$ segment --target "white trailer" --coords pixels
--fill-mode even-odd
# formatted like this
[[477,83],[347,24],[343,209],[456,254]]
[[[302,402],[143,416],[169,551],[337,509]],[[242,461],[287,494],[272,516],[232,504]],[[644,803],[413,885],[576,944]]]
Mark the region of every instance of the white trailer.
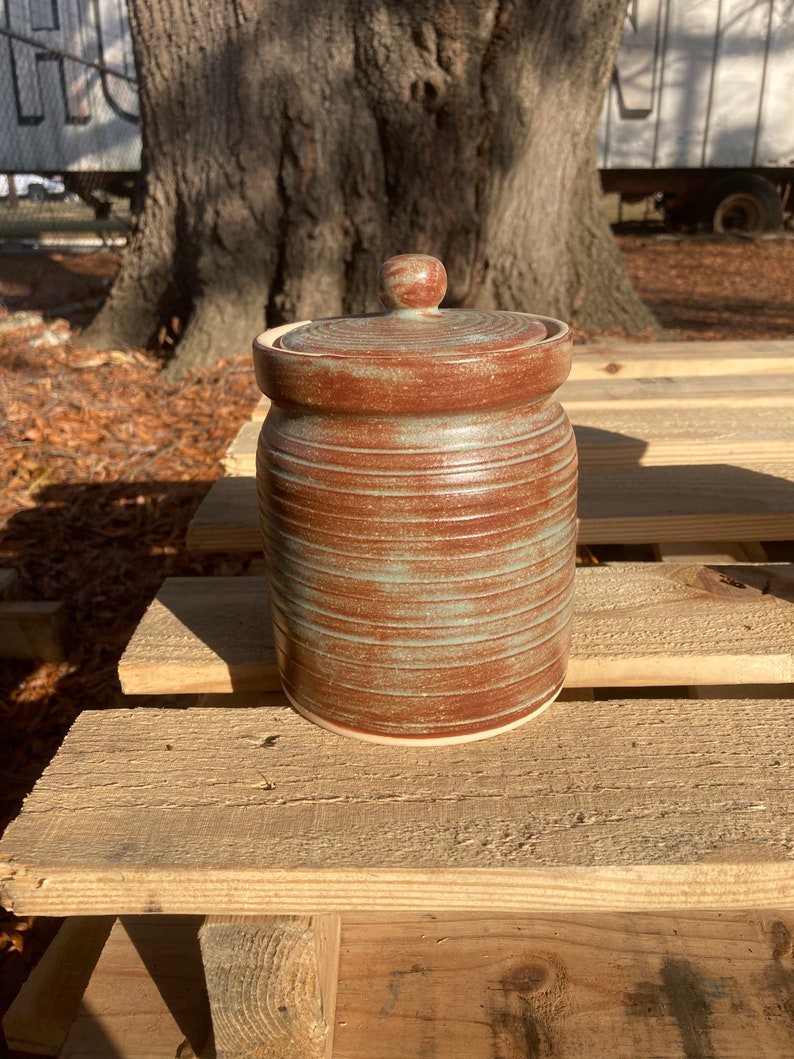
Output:
[[734,229],[756,231],[780,228],[785,208],[790,209],[794,174],[794,0],[631,0],[613,79],[603,110],[598,133],[598,160],[604,189],[631,201],[653,195],[672,224],[705,225],[719,231]]
[[[794,205],[794,0],[629,0],[625,31],[598,130],[598,160],[604,189],[631,201],[653,195],[671,223],[701,224],[717,229],[771,230],[781,226],[786,205]],[[5,0],[5,19],[0,30],[0,173],[63,175],[67,187],[98,206],[101,189],[128,192],[140,168],[141,141],[138,98],[126,0]]]
[[141,149],[139,103],[126,0],[5,0],[5,18],[0,20],[0,174],[61,174],[67,187],[99,206],[103,189],[127,193],[140,168]]

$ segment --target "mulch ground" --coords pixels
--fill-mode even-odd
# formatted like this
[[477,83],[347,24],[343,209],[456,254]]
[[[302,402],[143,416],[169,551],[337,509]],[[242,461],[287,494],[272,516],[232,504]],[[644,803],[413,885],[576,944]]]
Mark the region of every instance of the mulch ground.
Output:
[[[76,350],[69,342],[100,305],[118,266],[115,253],[0,255],[0,567],[17,570],[24,594],[32,599],[65,601],[68,611],[69,654],[63,664],[4,663],[0,672],[0,725],[3,771],[0,786],[0,831],[11,820],[80,710],[131,704],[121,693],[115,669],[123,649],[163,579],[173,575],[243,573],[247,560],[223,555],[195,558],[183,547],[188,522],[210,485],[220,475],[222,455],[258,399],[248,353],[172,384],[161,380],[155,358],[142,352]],[[794,339],[794,238],[756,240],[622,236],[618,239],[636,287],[673,339]],[[58,925],[52,921],[20,919],[0,912],[0,1013],[4,1010]]]
[[618,240],[635,287],[673,339],[698,340],[792,339],[794,333],[794,237],[764,239],[662,236],[656,238],[620,236]]
[[[248,355],[194,375],[176,384],[162,381],[154,358],[137,352],[76,350],[68,343],[75,330],[92,316],[117,266],[111,254],[0,257],[0,567],[17,570],[25,598],[65,601],[68,611],[66,660],[61,665],[0,661],[0,745],[3,749],[0,788],[0,832],[12,818],[81,709],[111,707],[123,701],[116,671],[121,652],[165,576],[243,572],[246,561],[222,556],[190,557],[183,547],[188,522],[213,480],[220,475],[222,455],[258,398]],[[0,1013],[6,1007],[58,924],[17,918],[0,911]]]

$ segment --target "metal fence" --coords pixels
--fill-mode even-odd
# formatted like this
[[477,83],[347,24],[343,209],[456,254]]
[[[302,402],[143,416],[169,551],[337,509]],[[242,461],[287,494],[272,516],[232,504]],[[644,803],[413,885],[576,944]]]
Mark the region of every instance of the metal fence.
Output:
[[126,0],[0,0],[0,238],[39,238],[50,233],[99,232],[103,238],[117,239],[124,236],[129,215],[129,201],[140,167],[139,106]]

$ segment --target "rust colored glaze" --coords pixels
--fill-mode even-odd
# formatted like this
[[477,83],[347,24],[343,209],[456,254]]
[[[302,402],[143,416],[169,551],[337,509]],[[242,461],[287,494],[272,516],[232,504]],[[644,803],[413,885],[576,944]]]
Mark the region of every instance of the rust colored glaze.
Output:
[[397,255],[389,259],[381,266],[378,276],[378,296],[385,308],[392,311],[417,310],[426,315],[435,314],[446,292],[447,282],[446,270],[438,259],[424,255]]
[[575,557],[576,451],[570,424],[553,393],[570,371],[571,339],[564,323],[523,314],[439,309],[446,283],[442,263],[420,255],[403,255],[386,262],[379,275],[379,291],[388,313],[317,321],[265,331],[253,344],[257,380],[272,402],[259,439],[257,475],[277,658],[284,689],[298,711],[332,731],[381,742],[440,743],[479,738],[512,728],[540,712],[560,692],[567,665]]

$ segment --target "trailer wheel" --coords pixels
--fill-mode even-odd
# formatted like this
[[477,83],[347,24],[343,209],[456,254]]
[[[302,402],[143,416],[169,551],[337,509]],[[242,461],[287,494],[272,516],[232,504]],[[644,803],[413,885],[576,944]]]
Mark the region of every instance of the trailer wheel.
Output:
[[779,230],[784,220],[782,202],[775,187],[766,179],[754,173],[737,173],[723,178],[706,189],[699,200],[697,213],[699,220],[716,232],[740,231],[750,233]]

